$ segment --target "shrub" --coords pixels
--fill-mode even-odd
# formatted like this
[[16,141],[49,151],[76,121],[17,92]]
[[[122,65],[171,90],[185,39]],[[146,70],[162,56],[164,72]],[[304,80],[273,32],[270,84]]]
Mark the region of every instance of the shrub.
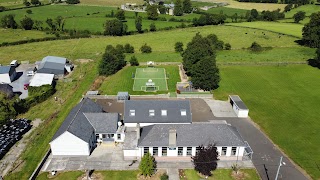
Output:
[[136,57],[134,56],[133,55],[130,59],[130,65],[133,66],[139,66],[139,63]]
[[27,14],[32,14],[32,10],[29,9],[27,10],[26,11]]
[[165,173],[166,174],[161,175],[160,180],[169,180],[169,176]]
[[132,46],[128,43],[126,44],[125,44],[124,48],[124,52],[127,53],[134,53],[134,47]]
[[152,52],[152,48],[146,44],[145,43],[142,47],[141,45],[140,51],[143,53],[151,53]]
[[154,174],[156,167],[156,163],[154,157],[149,153],[148,153],[143,156],[139,165],[139,169],[142,175],[147,176],[152,176],[150,175]]
[[231,46],[230,43],[226,43],[225,46],[225,50],[231,50]]
[[2,12],[6,10],[7,9],[3,6],[0,6],[0,12]]
[[259,51],[262,51],[262,46],[257,43],[258,42],[253,42],[251,46],[250,45],[250,49],[253,51],[257,51],[255,52]]
[[153,21],[150,25],[150,31],[152,32],[156,31],[156,27],[154,22]]
[[183,43],[181,42],[176,42],[175,45],[175,52],[179,52],[179,53],[183,52]]

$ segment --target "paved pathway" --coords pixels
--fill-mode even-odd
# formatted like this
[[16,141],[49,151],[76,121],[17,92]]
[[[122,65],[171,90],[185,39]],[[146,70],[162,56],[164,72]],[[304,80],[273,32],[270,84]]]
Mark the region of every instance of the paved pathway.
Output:
[[168,168],[167,171],[168,177],[169,175],[169,180],[179,180],[179,170],[176,168]]
[[[248,118],[229,118],[215,117],[214,120],[226,120],[230,124],[237,128],[242,136],[249,144],[253,150],[253,156],[252,161],[260,175],[263,180],[275,179],[276,174],[279,163],[280,157],[286,155],[280,151],[267,137],[262,131],[258,129],[252,121]],[[282,159],[287,164],[282,166],[280,172],[278,179],[293,180],[303,180],[308,179],[298,168],[285,157]],[[211,102],[206,100],[210,107]]]

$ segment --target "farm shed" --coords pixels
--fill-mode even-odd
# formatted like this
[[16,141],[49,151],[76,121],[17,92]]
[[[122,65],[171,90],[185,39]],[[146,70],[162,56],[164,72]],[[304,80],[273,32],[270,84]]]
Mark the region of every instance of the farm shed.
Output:
[[39,87],[43,85],[51,85],[53,81],[54,78],[54,74],[36,73],[38,74],[35,74],[33,78],[32,78],[30,82],[30,86],[37,87]]
[[237,116],[241,118],[245,118],[248,117],[249,110],[242,100],[240,98],[238,95],[229,95],[229,101],[232,106],[233,109]]
[[8,84],[12,82],[16,76],[16,71],[14,66],[0,66],[0,83],[6,83]]
[[130,98],[130,96],[128,92],[118,92],[117,97],[117,101],[123,101],[131,99]]

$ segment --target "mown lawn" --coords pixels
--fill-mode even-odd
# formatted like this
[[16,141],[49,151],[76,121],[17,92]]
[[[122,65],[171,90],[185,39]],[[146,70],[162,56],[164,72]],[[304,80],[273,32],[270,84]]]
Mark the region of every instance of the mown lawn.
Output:
[[278,33],[290,35],[301,38],[302,36],[302,30],[303,26],[302,24],[288,23],[270,22],[261,21],[258,21],[254,22],[248,22],[236,23],[232,23],[226,24],[232,26],[244,27],[253,28],[257,29],[270,31]]
[[99,176],[102,176],[102,179],[107,180],[136,180],[139,172],[137,171],[133,171],[128,170],[124,171],[95,171],[94,174],[99,174]]
[[[106,45],[110,44],[112,45],[129,43],[134,46],[136,56],[144,61],[162,61],[167,62],[178,61],[179,55],[180,54],[174,53],[174,46],[177,41],[183,42],[184,46],[190,41],[195,34],[199,32],[204,36],[213,33],[226,43],[230,43],[233,49],[238,49],[247,48],[255,41],[265,47],[271,46],[275,49],[288,48],[293,48],[292,51],[305,50],[306,48],[300,46],[294,42],[298,38],[282,35],[279,39],[279,34],[262,30],[229,26],[208,26],[204,27],[199,27],[180,29],[150,33],[119,37],[102,37],[81,39],[69,40],[61,40],[48,42],[32,43],[16,46],[4,47],[0,48],[0,64],[10,63],[12,59],[23,60],[29,60],[33,62],[42,58],[48,55],[63,56],[71,59],[84,58],[99,59],[104,51]],[[139,49],[145,43],[151,46],[153,53],[149,55],[141,55]],[[275,59],[277,62],[283,58],[288,60],[288,52],[282,56],[281,54],[277,54],[278,59]],[[291,55],[292,59],[296,59],[297,58]],[[36,49],[37,53],[33,53]],[[313,52],[310,56],[314,56]],[[288,49],[283,51],[289,51]],[[297,61],[301,61],[298,58]]]
[[320,138],[320,120],[319,122],[320,113],[318,110],[320,98],[320,70],[306,65],[290,65],[286,66],[220,66],[221,78],[222,80],[219,89],[215,90],[214,95],[216,99],[227,99],[228,94],[238,94],[246,104],[250,110],[250,116],[268,135],[289,157],[304,169],[315,179],[320,179],[320,171],[316,168],[320,161],[320,151],[316,151],[320,145],[319,136]]
[[71,171],[67,172],[62,172],[57,173],[57,175],[53,177],[48,177],[49,173],[48,172],[44,172],[42,173],[38,176],[37,176],[36,180],[65,180],[63,179],[68,180],[75,180],[84,174],[84,172],[80,171]]
[[7,42],[12,42],[22,40],[35,39],[47,37],[53,37],[53,35],[47,34],[45,32],[37,31],[29,31],[18,29],[12,30],[14,29],[4,29],[0,28],[0,43]]
[[[233,178],[232,175],[232,170],[230,169],[217,169],[211,173],[214,174],[210,177],[208,177],[208,180],[235,180],[234,176]],[[255,169],[241,169],[239,173],[244,173],[244,179],[242,180],[260,180],[260,178],[257,173]],[[186,177],[180,177],[180,180],[189,180],[204,179],[204,177],[200,177],[196,171],[192,169],[187,169],[185,170],[184,170]]]
[[99,89],[100,94],[115,95],[120,91],[128,91],[130,95],[151,94],[157,94],[162,93],[175,92],[176,86],[176,82],[180,82],[179,70],[177,65],[169,65],[165,66],[156,66],[159,68],[165,68],[167,74],[169,74],[169,79],[167,79],[168,87],[169,91],[159,91],[155,93],[151,92],[133,91],[133,87],[134,79],[132,79],[132,74],[136,72],[136,68],[141,68],[141,66],[137,67],[127,66],[115,74],[108,77],[106,79],[102,84],[100,88]]

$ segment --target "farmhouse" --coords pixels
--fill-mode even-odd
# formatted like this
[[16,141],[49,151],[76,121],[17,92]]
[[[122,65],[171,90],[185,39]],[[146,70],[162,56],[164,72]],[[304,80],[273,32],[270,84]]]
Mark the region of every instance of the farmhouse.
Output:
[[14,66],[0,66],[0,83],[6,83],[8,84],[12,82],[16,76],[16,71]]
[[53,74],[38,73],[34,75],[30,82],[30,85],[28,86],[39,87],[43,85],[52,85],[54,77],[54,74]]
[[191,112],[190,103],[188,100],[129,100],[125,101],[124,112],[124,123],[126,127],[136,127],[138,123],[141,127],[156,124],[192,124],[192,116]]
[[38,62],[37,69],[39,70],[36,72],[40,73],[53,74],[57,76],[62,76],[71,71],[72,69],[72,65],[67,64],[70,62],[65,58],[61,57],[50,56],[46,56],[48,57],[43,58],[41,62]]
[[123,141],[124,137],[124,130],[120,124],[118,124],[119,118],[119,113],[105,113],[100,106],[91,100],[85,97],[78,105],[73,108],[61,126],[55,134],[52,139],[50,143],[49,142],[53,156],[89,156],[92,151],[95,147],[97,141],[111,142],[116,141]]
[[7,84],[0,84],[0,93],[6,94],[5,95],[9,98],[10,98],[14,96],[13,87],[11,85]]

